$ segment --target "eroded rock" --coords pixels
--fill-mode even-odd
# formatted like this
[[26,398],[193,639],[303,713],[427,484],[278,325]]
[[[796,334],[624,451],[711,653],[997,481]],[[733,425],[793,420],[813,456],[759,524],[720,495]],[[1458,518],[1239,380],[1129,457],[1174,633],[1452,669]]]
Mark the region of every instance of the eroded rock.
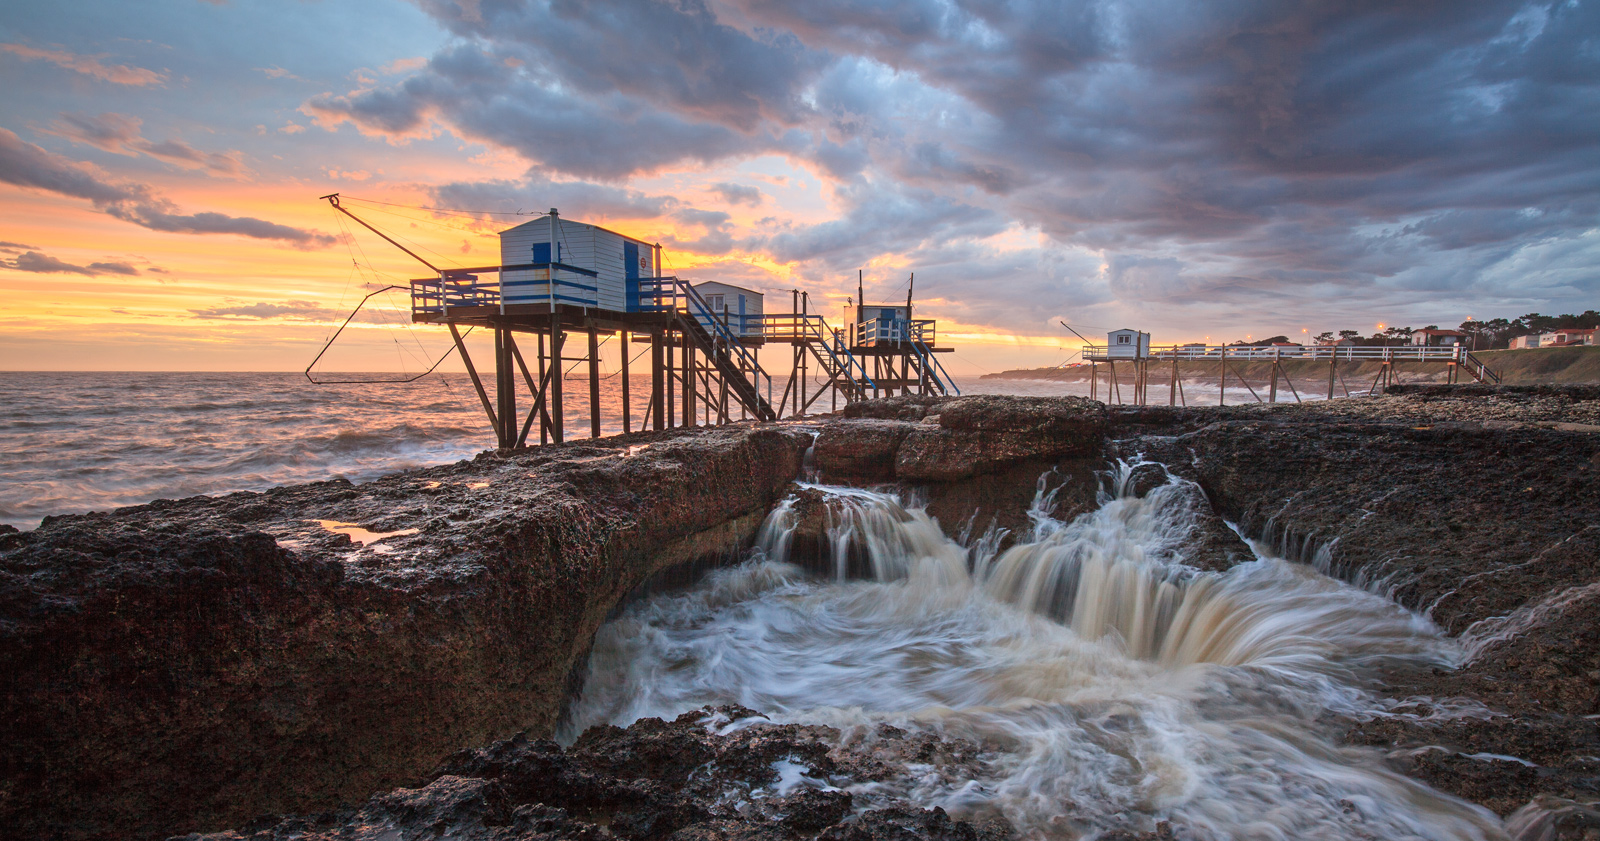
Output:
[[[398,789],[371,797],[360,807],[311,816],[282,818],[216,834],[188,836],[188,841],[325,841],[353,838],[460,839],[464,841],[526,839],[575,839],[643,841],[705,839],[933,839],[976,841],[1011,837],[1010,827],[991,817],[976,825],[953,818],[941,809],[922,809],[881,793],[931,771],[961,776],[983,762],[982,746],[884,727],[867,739],[844,740],[832,727],[770,724],[751,709],[720,706],[684,714],[671,722],[646,718],[626,728],[596,727],[565,751],[553,742],[520,736],[450,757],[421,787]],[[780,780],[779,765],[800,770],[798,780]]]

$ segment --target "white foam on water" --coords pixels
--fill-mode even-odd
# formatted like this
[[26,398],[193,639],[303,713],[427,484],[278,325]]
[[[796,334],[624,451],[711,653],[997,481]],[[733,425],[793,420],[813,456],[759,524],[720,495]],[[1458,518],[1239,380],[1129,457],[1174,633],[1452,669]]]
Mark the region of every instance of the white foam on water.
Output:
[[[711,574],[699,587],[636,604],[598,633],[584,690],[561,737],[570,740],[589,725],[674,716],[707,704],[739,703],[782,721],[824,723],[866,739],[880,722],[975,740],[986,747],[981,769],[961,776],[921,767],[904,779],[851,788],[862,799],[901,797],[963,816],[1002,813],[1025,837],[1077,839],[1114,829],[1147,830],[1170,819],[1185,837],[1211,839],[1390,838],[1464,839],[1505,837],[1495,815],[1388,770],[1381,751],[1337,745],[1325,715],[1406,715],[1400,704],[1370,695],[1362,681],[1379,665],[1449,666],[1462,660],[1460,647],[1424,618],[1378,596],[1276,558],[1262,557],[1219,575],[1184,565],[1196,489],[1173,479],[1140,498],[1129,495],[1126,466],[1097,510],[1069,522],[1053,521],[1042,484],[1031,535],[996,555],[993,540],[958,545],[924,511],[889,494],[813,485],[828,495],[828,529],[835,574],[824,581],[787,562],[794,517],[788,502],[774,510],[748,563]],[[870,580],[844,580],[847,552],[865,561]]]

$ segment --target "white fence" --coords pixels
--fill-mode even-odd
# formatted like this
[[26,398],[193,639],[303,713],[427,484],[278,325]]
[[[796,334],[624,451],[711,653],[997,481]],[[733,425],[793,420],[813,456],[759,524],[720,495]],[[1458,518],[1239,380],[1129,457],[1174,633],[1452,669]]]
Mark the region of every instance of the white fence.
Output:
[[[1149,359],[1205,360],[1289,359],[1413,361],[1446,362],[1462,362],[1465,354],[1462,347],[1397,346],[1385,347],[1351,346],[1299,346],[1287,347],[1183,345],[1151,348]],[[1131,361],[1131,357],[1112,355],[1106,345],[1090,345],[1083,348],[1083,359],[1087,361]],[[1117,353],[1125,353],[1128,349],[1119,347]]]

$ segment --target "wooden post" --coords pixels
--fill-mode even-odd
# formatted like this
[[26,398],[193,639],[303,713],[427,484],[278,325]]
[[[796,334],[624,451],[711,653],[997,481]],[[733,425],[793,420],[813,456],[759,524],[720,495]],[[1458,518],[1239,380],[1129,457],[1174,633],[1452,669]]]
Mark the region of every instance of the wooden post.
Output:
[[1219,398],[1219,406],[1225,405],[1225,384],[1227,372],[1226,358],[1227,348],[1225,345],[1221,347],[1220,354]]
[[663,397],[666,408],[666,428],[676,427],[677,400],[674,391],[676,384],[676,376],[674,369],[676,364],[676,340],[674,331],[667,329],[665,345],[666,375]]
[[1276,399],[1278,386],[1279,364],[1279,349],[1274,348],[1274,353],[1272,365],[1270,386],[1269,391],[1269,403],[1276,403]]
[[1169,387],[1169,406],[1176,406],[1179,373],[1178,368],[1179,363],[1176,354],[1175,350],[1172,365],[1171,381]]
[[[537,346],[537,367],[540,383],[546,383],[547,364],[545,335],[541,332],[537,334],[538,341]],[[540,445],[548,444],[551,427],[548,405],[548,385],[545,389],[547,396],[540,406],[541,415],[540,432]]]
[[551,352],[550,394],[551,436],[554,442],[559,444],[564,442],[564,419],[563,384],[564,378],[563,355],[565,335],[560,323],[560,315],[552,312]]
[[1337,346],[1331,347],[1330,366],[1328,377],[1327,399],[1331,400],[1335,398],[1335,382],[1336,376]]
[[623,434],[631,433],[631,415],[629,370],[630,340],[630,329],[624,328],[618,331],[620,354],[621,399],[623,430]]
[[1111,386],[1107,397],[1113,397],[1116,404],[1119,405],[1122,403],[1120,395],[1120,384],[1118,380],[1118,375],[1114,361],[1108,360],[1109,378]]
[[664,342],[663,330],[659,327],[653,329],[651,333],[652,416],[651,421],[653,429],[658,432],[667,427],[664,410],[668,402],[665,396],[663,348]]
[[683,350],[683,404],[682,409],[683,423],[684,427],[692,427],[697,425],[696,412],[696,400],[697,392],[695,378],[696,356],[692,342],[686,332],[683,337],[684,341]]
[[600,384],[597,329],[593,319],[589,319],[587,326],[590,412],[591,422],[591,438],[601,438]]
[[498,418],[493,405],[489,400],[480,378],[465,347],[463,340],[454,322],[446,322],[456,346],[485,411],[497,433],[497,438],[500,427]]
[[1097,392],[1098,388],[1098,377],[1097,362],[1091,361],[1091,391],[1090,400],[1098,400]]

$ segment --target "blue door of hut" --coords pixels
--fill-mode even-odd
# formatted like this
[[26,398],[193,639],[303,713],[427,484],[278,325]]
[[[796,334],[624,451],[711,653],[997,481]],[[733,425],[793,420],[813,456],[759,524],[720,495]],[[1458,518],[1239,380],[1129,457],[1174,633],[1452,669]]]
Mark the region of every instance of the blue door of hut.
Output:
[[636,243],[624,241],[624,252],[626,311],[638,311],[640,307],[639,280],[639,249]]
[[738,297],[738,336],[744,336],[746,329],[746,296],[741,293]]

